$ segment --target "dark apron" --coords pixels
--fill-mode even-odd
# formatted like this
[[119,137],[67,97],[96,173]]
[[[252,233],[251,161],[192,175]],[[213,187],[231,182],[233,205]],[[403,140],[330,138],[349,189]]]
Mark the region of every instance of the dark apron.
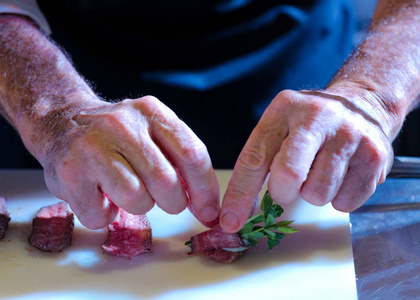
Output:
[[[39,0],[39,4],[52,28],[52,37],[69,52],[77,68],[92,84],[100,96],[108,100],[140,97],[144,95],[154,95],[172,109],[182,120],[186,122],[206,145],[216,168],[232,168],[239,153],[266,106],[281,89],[321,88],[325,86],[351,50],[354,24],[352,0],[272,1],[268,0],[228,1],[129,1],[93,0],[89,1]],[[16,167],[21,166],[21,159],[6,159],[1,155],[0,167],[11,166]],[[16,145],[12,145],[7,151],[13,152]]]

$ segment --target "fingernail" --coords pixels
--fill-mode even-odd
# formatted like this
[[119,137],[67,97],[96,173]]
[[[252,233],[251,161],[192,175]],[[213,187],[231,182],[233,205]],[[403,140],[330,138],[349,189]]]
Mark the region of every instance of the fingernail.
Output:
[[213,206],[207,206],[209,207],[205,207],[200,213],[200,217],[205,221],[212,221],[217,217],[219,213],[219,209]]
[[221,221],[226,229],[227,228],[231,230],[237,230],[239,226],[239,219],[237,215],[231,212],[227,212],[222,216]]

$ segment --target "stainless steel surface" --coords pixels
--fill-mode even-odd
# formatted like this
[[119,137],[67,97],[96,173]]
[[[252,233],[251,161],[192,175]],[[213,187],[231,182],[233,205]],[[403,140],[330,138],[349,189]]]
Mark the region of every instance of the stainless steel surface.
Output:
[[389,178],[385,183],[379,186],[376,192],[366,204],[354,212],[350,214],[352,242],[358,293],[359,299],[420,299],[420,179],[414,178]]
[[394,162],[391,170],[388,176],[388,177],[393,178],[397,177],[398,178],[404,178],[402,177],[411,178],[419,178],[420,176],[420,158],[418,157],[409,157],[397,156],[394,158]]

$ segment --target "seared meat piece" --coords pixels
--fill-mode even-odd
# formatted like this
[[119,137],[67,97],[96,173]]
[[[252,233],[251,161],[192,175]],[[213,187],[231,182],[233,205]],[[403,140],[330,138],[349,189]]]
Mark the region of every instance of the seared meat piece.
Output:
[[10,216],[7,211],[6,204],[6,199],[2,197],[0,197],[0,239],[4,238],[5,232],[8,228],[8,225],[11,219]]
[[210,259],[219,262],[232,262],[244,253],[248,246],[244,240],[236,233],[227,233],[223,231],[220,225],[217,225],[209,230],[203,232],[191,237],[190,242],[186,242],[191,248],[190,254],[204,253]]
[[207,258],[213,261],[224,263],[228,263],[232,262],[242,256],[245,252],[245,250],[236,252],[229,251],[221,249],[216,249],[218,250],[209,250],[205,252]]
[[33,226],[31,235],[29,237],[29,243],[44,252],[60,252],[71,244],[74,225],[74,215],[69,211],[67,203],[63,202],[60,202],[49,206],[43,207],[37,212],[33,221]]
[[152,235],[151,226],[145,214],[141,215],[132,215],[120,208],[117,218],[112,224],[108,225],[108,238],[102,246],[102,248],[105,252],[114,256],[124,257],[130,259],[139,254],[152,251]]

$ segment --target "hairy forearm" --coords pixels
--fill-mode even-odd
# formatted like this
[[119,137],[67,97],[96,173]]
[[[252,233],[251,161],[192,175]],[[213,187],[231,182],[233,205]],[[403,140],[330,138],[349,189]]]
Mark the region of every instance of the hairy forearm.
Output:
[[85,108],[94,106],[99,100],[84,80],[78,74],[62,51],[52,43],[49,39],[27,20],[23,17],[11,15],[0,15],[0,112],[15,128],[19,133],[25,145],[32,154],[42,163],[55,136],[59,135],[69,128],[68,124],[72,121],[72,117]]
[[[420,0],[379,0],[366,38],[340,70],[330,84],[327,90],[334,92],[340,91],[342,95],[351,99],[360,107],[366,106],[364,101],[370,102],[374,108],[369,114],[376,119],[381,121],[382,128],[389,138],[393,139],[401,127],[405,117],[410,110],[415,107],[420,98]],[[352,90],[360,91],[361,98],[356,99],[351,95],[342,93],[352,93]]]

